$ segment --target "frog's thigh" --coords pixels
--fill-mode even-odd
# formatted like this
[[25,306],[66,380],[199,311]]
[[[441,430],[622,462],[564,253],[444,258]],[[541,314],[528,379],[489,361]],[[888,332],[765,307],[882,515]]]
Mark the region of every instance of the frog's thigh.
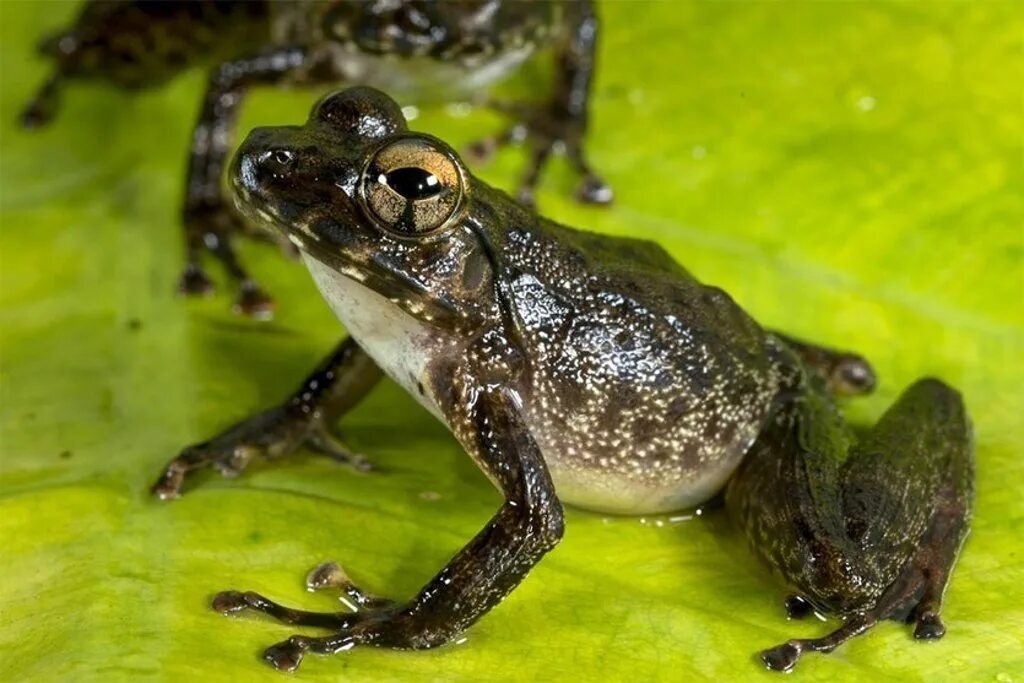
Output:
[[923,379],[908,388],[851,453],[842,471],[842,496],[847,531],[860,546],[875,556],[900,557],[899,574],[877,603],[881,618],[909,618],[916,622],[915,638],[938,638],[945,632],[937,616],[942,594],[968,528],[973,491],[973,449],[970,423],[960,394],[937,379]]
[[[795,555],[816,558],[799,569],[760,547],[763,553],[780,567],[788,580],[831,610],[852,614],[838,630],[822,638],[793,640],[761,653],[768,668],[789,670],[804,651],[830,652],[842,642],[871,628],[879,619],[910,619],[916,623],[915,638],[939,638],[945,631],[938,615],[942,594],[969,522],[973,469],[970,426],[959,394],[939,381],[927,379],[910,387],[848,455],[827,453],[828,444],[839,444],[830,412],[802,412],[799,420],[820,420],[821,424],[795,424],[797,440],[775,454],[775,459],[762,457],[759,467],[743,469],[729,495],[756,548],[765,531],[752,522],[754,506],[761,506],[787,485],[781,478],[790,478],[792,503],[769,504],[765,514],[784,524],[772,525],[773,534],[792,532],[794,537],[775,541],[778,545],[799,549]],[[753,484],[750,476],[765,478]]]

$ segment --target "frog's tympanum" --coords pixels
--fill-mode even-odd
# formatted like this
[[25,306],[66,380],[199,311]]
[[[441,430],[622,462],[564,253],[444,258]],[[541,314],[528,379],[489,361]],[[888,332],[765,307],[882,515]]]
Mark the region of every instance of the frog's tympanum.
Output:
[[221,175],[245,91],[260,85],[368,84],[444,98],[476,91],[513,70],[538,47],[553,46],[556,57],[555,89],[550,101],[540,106],[516,105],[508,109],[520,121],[503,134],[475,143],[470,149],[480,161],[506,142],[527,140],[532,160],[520,186],[519,199],[530,202],[542,167],[555,147],[564,147],[569,160],[583,178],[578,195],[583,202],[606,203],[613,197],[610,188],[590,169],[582,148],[598,26],[590,0],[548,0],[540,3],[509,0],[214,0],[143,1],[139,0],[89,0],[72,28],[43,42],[40,49],[54,61],[55,69],[21,117],[27,127],[48,123],[56,113],[59,88],[69,80],[100,79],[131,90],[160,85],[193,65],[210,66],[210,75],[193,134],[183,214],[188,262],[178,288],[189,295],[210,293],[214,285],[199,262],[202,250],[209,250],[241,285],[237,311],[257,316],[269,316],[273,302],[242,265],[231,244],[231,236],[247,230],[222,199]]
[[761,327],[721,290],[701,284],[654,243],[582,232],[545,220],[472,176],[458,155],[441,140],[408,131],[399,106],[378,91],[357,87],[322,99],[304,126],[256,129],[243,142],[230,173],[243,212],[293,240],[321,291],[350,333],[285,403],[186,450],[168,465],[153,491],[163,499],[178,496],[186,475],[209,465],[235,475],[254,457],[281,457],[306,444],[343,459],[349,454],[327,425],[353,407],[386,373],[444,423],[506,499],[484,528],[411,601],[399,604],[360,592],[335,563],[320,566],[308,578],[311,588],[330,586],[346,591],[360,611],[322,614],[288,609],[252,592],[222,592],[213,607],[224,613],[257,609],[286,623],[334,630],[327,637],[295,636],[266,650],[266,659],[279,669],[294,670],[305,653],[331,654],[357,646],[417,649],[447,644],[502,600],[563,536],[563,502],[606,513],[653,514],[698,505],[724,489],[726,504],[755,549],[799,594],[787,602],[793,615],[813,608],[843,616],[842,626],[822,638],[793,640],[761,653],[767,667],[787,671],[805,651],[827,652],[885,618],[912,622],[917,639],[943,636],[939,612],[944,587],[968,528],[973,461],[969,421],[958,393],[938,380],[924,379],[911,386],[869,431],[854,433],[839,416],[834,395],[864,393],[874,386],[873,370],[860,357],[798,342]]

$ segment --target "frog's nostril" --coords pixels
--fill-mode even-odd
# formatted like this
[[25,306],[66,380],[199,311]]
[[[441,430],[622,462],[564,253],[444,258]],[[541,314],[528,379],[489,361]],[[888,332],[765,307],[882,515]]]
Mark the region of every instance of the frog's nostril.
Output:
[[267,151],[261,157],[261,167],[266,171],[276,176],[279,176],[291,171],[295,164],[295,154],[290,150],[280,148]]

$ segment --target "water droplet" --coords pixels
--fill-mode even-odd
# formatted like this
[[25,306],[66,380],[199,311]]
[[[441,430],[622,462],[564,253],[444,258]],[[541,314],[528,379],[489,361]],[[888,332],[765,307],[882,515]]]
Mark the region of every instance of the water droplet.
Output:
[[869,95],[865,95],[857,100],[857,108],[865,112],[873,110],[876,106],[877,102],[875,98]]
[[419,111],[418,107],[410,105],[402,107],[402,112],[407,121],[411,121],[416,119],[419,115]]
[[468,116],[472,110],[472,105],[467,102],[456,102],[448,104],[445,108],[446,113],[451,116],[460,118]]

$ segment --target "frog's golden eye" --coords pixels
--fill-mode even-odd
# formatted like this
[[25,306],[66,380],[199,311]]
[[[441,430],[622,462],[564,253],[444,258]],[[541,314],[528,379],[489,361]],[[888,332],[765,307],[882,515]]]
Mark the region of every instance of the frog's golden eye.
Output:
[[465,192],[465,180],[461,166],[451,151],[440,142],[423,136],[415,136],[392,141],[375,153],[364,171],[362,182],[362,199],[369,216],[383,227],[402,236],[416,237],[435,233],[451,223],[462,205]]

